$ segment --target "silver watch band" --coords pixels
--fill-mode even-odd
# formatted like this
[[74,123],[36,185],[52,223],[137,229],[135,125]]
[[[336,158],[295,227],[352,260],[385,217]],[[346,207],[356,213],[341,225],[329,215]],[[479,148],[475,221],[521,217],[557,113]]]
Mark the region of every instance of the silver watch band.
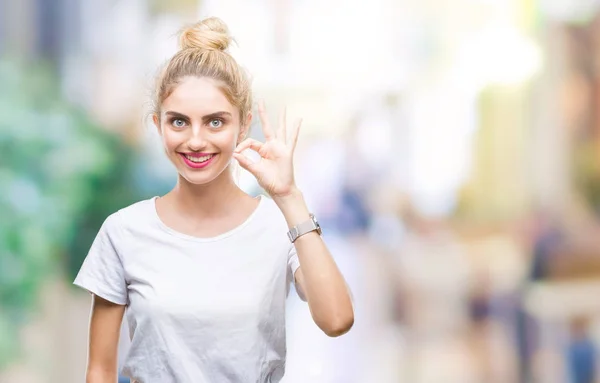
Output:
[[320,236],[321,234],[321,228],[319,224],[315,218],[314,215],[310,214],[310,219],[299,224],[293,227],[289,230],[287,234],[290,241],[294,243],[296,239],[303,235],[313,231],[317,231]]

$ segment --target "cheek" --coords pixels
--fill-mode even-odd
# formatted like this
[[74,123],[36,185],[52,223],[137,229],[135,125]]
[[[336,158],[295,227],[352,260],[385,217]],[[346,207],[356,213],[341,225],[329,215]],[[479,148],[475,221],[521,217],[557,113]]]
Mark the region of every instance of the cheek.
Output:
[[237,146],[237,136],[234,131],[230,130],[226,131],[224,131],[222,135],[220,135],[219,139],[222,150],[226,150],[231,151]]
[[164,147],[168,150],[172,150],[176,148],[180,143],[180,139],[177,136],[177,134],[167,129],[165,129],[164,131],[163,129],[162,139]]

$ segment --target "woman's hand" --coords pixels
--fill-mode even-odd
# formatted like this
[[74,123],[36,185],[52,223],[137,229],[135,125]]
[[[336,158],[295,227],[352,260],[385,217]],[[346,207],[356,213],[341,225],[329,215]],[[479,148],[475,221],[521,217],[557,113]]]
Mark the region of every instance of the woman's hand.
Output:
[[[264,102],[260,102],[258,109],[264,135],[266,142],[262,142],[249,138],[240,143],[236,148],[233,155],[243,168],[255,176],[260,186],[273,198],[283,198],[292,194],[297,190],[295,185],[293,165],[293,156],[297,141],[302,120],[297,120],[288,137],[285,108],[280,117],[279,126],[275,134],[271,128],[265,108]],[[241,153],[247,149],[252,149],[260,155],[260,160],[254,162]]]

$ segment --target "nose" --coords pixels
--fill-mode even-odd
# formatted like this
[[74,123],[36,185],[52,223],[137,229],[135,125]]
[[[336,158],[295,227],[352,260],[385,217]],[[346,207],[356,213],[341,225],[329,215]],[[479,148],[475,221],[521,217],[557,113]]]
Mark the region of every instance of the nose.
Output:
[[206,139],[205,134],[200,126],[195,125],[189,130],[190,134],[188,138],[187,143],[188,148],[192,151],[201,151],[205,148],[207,143]]

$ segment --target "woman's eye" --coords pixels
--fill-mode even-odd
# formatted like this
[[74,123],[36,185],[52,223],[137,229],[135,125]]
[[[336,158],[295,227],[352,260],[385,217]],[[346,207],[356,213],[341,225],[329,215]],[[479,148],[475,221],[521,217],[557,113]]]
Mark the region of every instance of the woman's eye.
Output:
[[185,125],[185,121],[181,119],[175,119],[172,121],[172,125],[178,128],[184,127]]
[[215,120],[211,120],[210,125],[213,128],[220,128],[223,124],[223,122],[222,121],[218,119],[213,119]]

